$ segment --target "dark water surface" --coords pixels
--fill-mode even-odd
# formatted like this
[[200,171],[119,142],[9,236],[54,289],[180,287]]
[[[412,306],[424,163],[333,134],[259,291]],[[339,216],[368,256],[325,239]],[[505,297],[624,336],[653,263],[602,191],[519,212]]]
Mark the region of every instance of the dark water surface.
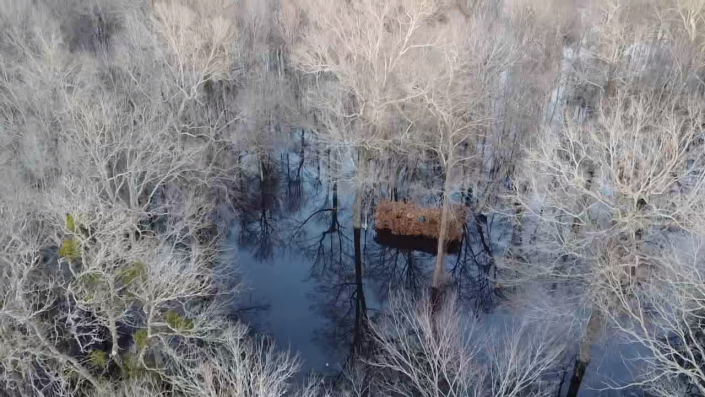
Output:
[[[337,374],[365,342],[362,330],[366,318],[374,318],[386,304],[391,293],[402,291],[410,298],[419,297],[430,284],[436,257],[429,249],[417,250],[425,244],[375,233],[372,211],[379,198],[392,198],[395,192],[384,187],[369,188],[363,200],[363,227],[357,236],[352,226],[352,208],[355,198],[355,187],[346,176],[344,161],[339,161],[336,170],[328,152],[307,146],[302,140],[290,150],[283,150],[279,157],[269,157],[262,173],[239,179],[241,195],[234,207],[236,215],[230,225],[228,240],[231,257],[243,279],[245,290],[238,305],[238,316],[258,331],[272,336],[279,346],[299,354],[303,361],[303,373]],[[483,222],[468,221],[458,251],[446,258],[449,279],[464,309],[481,314],[490,321],[503,316],[503,311],[495,309],[498,303],[512,298],[493,284],[493,256],[501,256],[512,235],[508,219],[489,213]],[[605,381],[633,378],[623,360],[636,350],[613,340],[593,348],[593,360],[585,375],[580,395],[633,395],[634,392],[600,391]],[[427,196],[428,204],[438,198]],[[566,375],[570,379],[570,367]]]

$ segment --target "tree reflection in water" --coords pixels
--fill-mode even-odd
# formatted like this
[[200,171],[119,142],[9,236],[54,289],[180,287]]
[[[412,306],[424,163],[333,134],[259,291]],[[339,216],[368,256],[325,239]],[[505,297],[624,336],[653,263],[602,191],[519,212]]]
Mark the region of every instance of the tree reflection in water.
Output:
[[274,247],[282,244],[280,231],[282,226],[281,221],[281,210],[278,198],[280,180],[274,163],[268,159],[261,162],[260,174],[252,177],[244,177],[240,179],[239,197],[234,206],[239,211],[240,227],[238,243],[241,247],[252,248],[256,260],[260,262],[271,260],[274,252]]
[[[292,255],[304,257],[303,266],[308,262],[307,278],[309,307],[301,307],[302,311],[314,310],[326,325],[316,330],[310,337],[330,355],[330,361],[337,370],[349,368],[375,350],[369,337],[369,321],[385,308],[390,292],[401,290],[414,299],[421,297],[429,285],[435,260],[433,252],[415,251],[416,245],[391,244],[379,238],[371,225],[366,228],[353,228],[352,216],[355,188],[339,169],[343,162],[330,161],[331,151],[326,149],[323,156],[319,156],[320,146],[307,144],[303,133],[300,143],[290,152],[271,157],[261,175],[243,179],[241,186],[242,202],[237,206],[240,220],[238,248],[249,250],[257,263],[241,263],[240,266],[295,266],[289,259]],[[460,301],[474,311],[491,311],[501,295],[492,280],[496,269],[491,251],[497,239],[497,231],[505,233],[502,224],[492,216],[485,222],[468,221],[456,252],[448,256],[447,264],[451,291],[455,291]],[[410,192],[405,183],[417,183],[433,192],[433,182],[401,178],[393,188],[380,184],[366,190],[362,199],[366,208],[372,208],[381,197],[387,198],[392,190],[396,199],[403,200],[399,192]],[[425,200],[433,202],[435,194],[431,193]],[[286,346],[290,341],[280,339],[279,344]],[[301,356],[305,361],[307,352],[303,351]],[[266,280],[275,284],[278,280]]]

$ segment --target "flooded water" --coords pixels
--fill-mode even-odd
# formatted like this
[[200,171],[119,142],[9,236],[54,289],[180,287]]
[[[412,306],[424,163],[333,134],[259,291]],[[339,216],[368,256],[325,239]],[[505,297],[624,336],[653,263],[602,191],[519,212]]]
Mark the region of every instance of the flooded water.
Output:
[[[422,240],[409,240],[375,232],[372,211],[379,199],[404,198],[399,192],[380,185],[366,190],[362,207],[362,230],[357,231],[352,228],[352,209],[355,198],[355,187],[346,173],[344,164],[331,167],[330,153],[302,140],[266,159],[261,173],[255,171],[239,178],[240,196],[232,205],[233,216],[228,228],[226,260],[238,269],[244,288],[236,305],[237,317],[251,325],[255,331],[271,336],[280,347],[299,354],[303,362],[302,375],[311,372],[336,376],[365,343],[362,330],[366,319],[373,319],[385,307],[392,293],[403,291],[409,298],[420,297],[430,284],[435,262],[434,245]],[[499,304],[512,300],[512,293],[494,284],[495,259],[502,256],[511,239],[512,229],[509,219],[499,214],[486,214],[476,219],[470,215],[456,252],[448,255],[445,262],[450,282],[463,308],[489,321],[507,315],[507,311],[498,309]],[[602,391],[605,380],[632,379],[623,359],[635,350],[610,339],[606,344],[593,347],[593,363],[589,366],[579,395],[634,395],[634,391]],[[573,357],[566,357],[566,370],[562,375],[569,383]],[[427,205],[439,200],[438,195],[431,194],[422,197]]]

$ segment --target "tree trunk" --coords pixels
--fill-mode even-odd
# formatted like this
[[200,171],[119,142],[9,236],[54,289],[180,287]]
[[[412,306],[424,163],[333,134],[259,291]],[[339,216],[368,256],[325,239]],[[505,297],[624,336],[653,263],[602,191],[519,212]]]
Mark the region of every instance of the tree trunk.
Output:
[[[360,350],[364,340],[364,332],[367,322],[367,310],[362,278],[363,271],[361,241],[362,200],[364,190],[363,186],[359,185],[356,187],[355,200],[353,206],[352,218],[354,238],[355,281],[356,287],[355,298],[356,302],[354,331],[353,338],[353,347],[354,351]],[[358,156],[358,176],[364,181],[366,154],[365,149],[359,149]]]
[[315,150],[316,156],[316,177],[319,182],[321,179],[321,168],[320,166],[321,160],[319,143],[316,143],[316,152]]
[[[363,188],[362,186],[356,186],[355,201],[353,207],[353,228],[358,230],[362,228],[361,227],[362,211],[361,211]],[[358,149],[357,174],[359,180],[364,180],[365,178],[366,150],[362,148]]]
[[446,170],[446,174],[442,194],[442,202],[441,206],[442,208],[441,221],[438,240],[436,265],[432,282],[432,288],[438,291],[440,290],[444,273],[444,262],[447,243],[446,240],[447,228],[449,212],[449,200],[448,191],[450,187],[450,170]]
[[[588,166],[587,175],[585,186],[585,190],[590,191],[592,186],[595,173],[595,169],[592,164]],[[573,233],[577,235],[580,231],[581,221],[578,217],[574,217],[573,222],[571,229]],[[579,199],[579,203],[582,208],[587,208],[589,204],[590,197],[586,194]]]
[[264,166],[261,153],[258,153],[259,166],[260,176],[260,180],[261,182],[264,181]]
[[617,92],[617,79],[613,76],[615,76],[617,67],[616,65],[610,65],[608,72],[608,78],[606,86],[606,94],[608,98],[612,98],[616,96]]
[[512,233],[511,242],[511,246],[520,249],[523,243],[523,226],[524,214],[522,205],[518,201],[512,204],[515,208],[515,217],[516,221],[513,228]]
[[[361,229],[358,227],[354,227],[355,271],[355,282],[356,286],[355,299],[356,303],[353,345],[354,350],[360,350],[364,342],[365,331],[367,327],[367,307],[364,293],[363,276],[362,252],[361,245]],[[359,227],[360,220],[358,216],[357,221]]]
[[578,358],[576,360],[570,384],[566,397],[576,397],[578,394],[584,374],[589,363],[582,361]]
[[338,221],[338,193],[337,176],[334,180],[332,190],[333,188],[332,197],[332,222],[330,231],[336,230]]
[[355,196],[355,201],[353,205],[353,214],[352,212],[353,221],[352,219],[354,229],[361,229],[361,209],[362,195],[360,191],[362,189],[358,186]]
[[287,152],[286,157],[287,176],[287,184],[289,185],[291,184],[290,171],[290,159],[289,152]]
[[297,181],[301,182],[301,173],[303,166],[305,162],[305,144],[304,135],[304,131],[302,128],[301,135],[301,140],[300,159],[299,164],[297,170]]
[[593,308],[592,312],[587,325],[582,341],[579,355],[577,357],[571,382],[566,397],[576,397],[581,386],[582,379],[591,360],[590,350],[592,345],[599,335],[601,324],[599,313]]

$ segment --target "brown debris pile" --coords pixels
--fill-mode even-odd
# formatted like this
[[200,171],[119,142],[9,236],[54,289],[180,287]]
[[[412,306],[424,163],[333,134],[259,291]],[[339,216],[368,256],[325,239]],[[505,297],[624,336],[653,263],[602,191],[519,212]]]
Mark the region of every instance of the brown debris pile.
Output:
[[[375,210],[375,229],[380,230],[387,230],[396,235],[411,236],[420,236],[434,239],[438,239],[440,232],[441,217],[442,213],[441,208],[423,208],[414,204],[389,201],[380,201]],[[466,222],[467,212],[465,207],[461,205],[451,205],[447,228],[446,237],[449,242],[461,239],[463,226]]]

